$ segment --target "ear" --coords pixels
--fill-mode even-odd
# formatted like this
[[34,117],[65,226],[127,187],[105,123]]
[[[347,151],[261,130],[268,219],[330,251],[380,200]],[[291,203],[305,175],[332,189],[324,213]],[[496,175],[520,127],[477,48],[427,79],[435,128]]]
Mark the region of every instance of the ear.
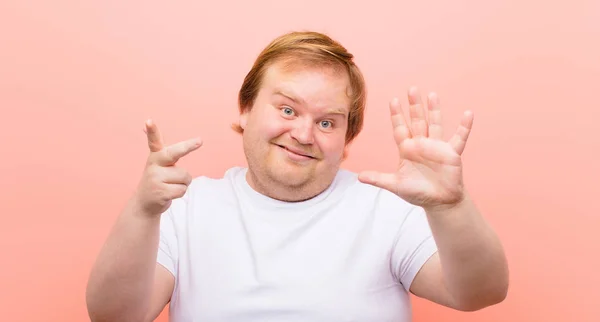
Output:
[[246,128],[249,115],[249,109],[246,108],[240,115],[239,118],[239,124],[242,129],[244,129]]

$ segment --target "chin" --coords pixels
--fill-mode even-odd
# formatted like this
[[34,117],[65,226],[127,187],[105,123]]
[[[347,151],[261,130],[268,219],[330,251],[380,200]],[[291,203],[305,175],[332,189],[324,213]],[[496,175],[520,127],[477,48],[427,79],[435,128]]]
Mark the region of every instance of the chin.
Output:
[[281,162],[281,163],[270,166],[266,169],[270,173],[273,180],[279,182],[283,185],[297,187],[305,185],[311,181],[311,177],[310,170],[296,164],[291,163],[287,162]]

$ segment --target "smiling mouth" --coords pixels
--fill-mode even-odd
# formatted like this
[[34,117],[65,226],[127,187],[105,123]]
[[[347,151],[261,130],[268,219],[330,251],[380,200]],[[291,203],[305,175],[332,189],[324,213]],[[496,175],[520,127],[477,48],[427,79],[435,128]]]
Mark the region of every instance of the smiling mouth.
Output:
[[310,155],[307,155],[303,153],[291,150],[286,147],[281,145],[276,145],[279,147],[285,150],[295,154],[298,155],[309,158],[314,159],[314,157]]

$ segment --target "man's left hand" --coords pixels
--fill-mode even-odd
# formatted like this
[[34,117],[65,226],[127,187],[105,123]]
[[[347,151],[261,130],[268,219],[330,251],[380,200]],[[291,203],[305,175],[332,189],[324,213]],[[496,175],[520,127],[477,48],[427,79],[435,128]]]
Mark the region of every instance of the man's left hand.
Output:
[[359,181],[388,190],[414,205],[420,206],[427,210],[441,208],[451,207],[461,202],[465,196],[463,185],[461,156],[463,152],[473,124],[473,114],[470,110],[465,112],[460,125],[451,139],[444,142],[442,128],[442,118],[439,100],[436,93],[429,93],[427,101],[427,108],[423,105],[419,90],[413,87],[408,92],[410,123],[404,116],[398,99],[391,100],[390,107],[394,138],[399,152],[399,165],[397,171],[393,173],[383,173],[375,171],[366,171],[359,174]]

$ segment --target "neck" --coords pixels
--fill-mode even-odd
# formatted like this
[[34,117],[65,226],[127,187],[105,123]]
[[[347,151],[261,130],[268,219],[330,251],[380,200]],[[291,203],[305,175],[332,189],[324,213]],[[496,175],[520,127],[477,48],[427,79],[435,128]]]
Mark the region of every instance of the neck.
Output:
[[328,186],[322,187],[316,187],[314,183],[309,183],[299,186],[290,186],[268,178],[260,178],[249,168],[245,178],[252,189],[264,195],[276,200],[288,202],[299,202],[308,200],[318,195],[328,188]]

